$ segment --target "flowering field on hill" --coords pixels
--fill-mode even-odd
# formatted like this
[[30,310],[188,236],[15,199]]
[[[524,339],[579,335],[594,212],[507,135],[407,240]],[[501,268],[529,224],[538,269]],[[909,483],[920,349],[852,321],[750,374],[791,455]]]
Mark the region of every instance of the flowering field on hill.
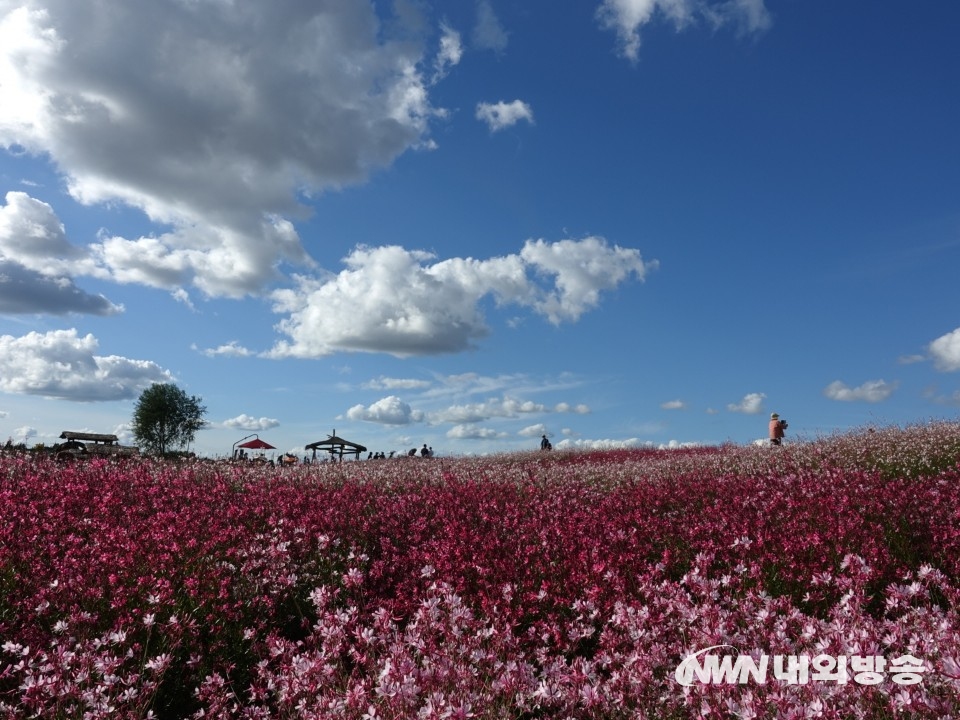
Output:
[[281,468],[100,460],[65,465],[27,454],[0,458],[0,716],[4,718],[639,718],[960,718],[960,424],[932,423],[848,434],[774,448],[733,446],[669,451],[550,452],[463,459],[409,458]]

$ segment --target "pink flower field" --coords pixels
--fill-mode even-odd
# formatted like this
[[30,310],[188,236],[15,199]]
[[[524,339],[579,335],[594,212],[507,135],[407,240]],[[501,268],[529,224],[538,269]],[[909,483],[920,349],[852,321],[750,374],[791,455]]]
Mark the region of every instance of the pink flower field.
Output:
[[[13,718],[653,718],[960,718],[960,424],[936,422],[913,427],[867,430],[774,448],[730,446],[687,450],[529,453],[480,458],[407,458],[281,468],[102,460],[65,465],[25,454],[0,458],[0,717]],[[724,658],[741,669],[770,660],[767,675],[735,671],[718,680],[706,672]],[[831,658],[848,672],[826,673]]]

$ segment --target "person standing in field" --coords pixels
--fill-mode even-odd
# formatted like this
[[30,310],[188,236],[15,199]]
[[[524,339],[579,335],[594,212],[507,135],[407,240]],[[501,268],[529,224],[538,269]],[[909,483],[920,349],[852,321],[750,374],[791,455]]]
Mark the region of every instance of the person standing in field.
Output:
[[786,429],[788,425],[786,421],[780,419],[778,413],[772,413],[769,425],[769,433],[770,443],[777,446],[781,445]]

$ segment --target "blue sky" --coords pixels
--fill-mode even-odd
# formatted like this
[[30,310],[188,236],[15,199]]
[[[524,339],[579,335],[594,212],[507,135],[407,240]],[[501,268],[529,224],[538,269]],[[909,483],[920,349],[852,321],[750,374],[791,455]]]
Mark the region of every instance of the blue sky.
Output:
[[429,444],[441,455],[536,448],[543,432],[559,447],[744,443],[763,437],[773,410],[789,421],[788,440],[862,427],[955,417],[960,403],[960,334],[956,282],[960,259],[960,56],[955,50],[960,4],[944,1],[847,3],[823,0],[597,0],[582,3],[488,0],[451,3],[278,0],[164,0],[132,5],[124,0],[0,0],[0,436],[31,444],[55,442],[62,429],[117,433],[126,442],[136,397],[153,382],[173,382],[206,405],[209,424],[191,449],[215,457],[255,432],[280,450],[296,452],[333,431],[383,453]]

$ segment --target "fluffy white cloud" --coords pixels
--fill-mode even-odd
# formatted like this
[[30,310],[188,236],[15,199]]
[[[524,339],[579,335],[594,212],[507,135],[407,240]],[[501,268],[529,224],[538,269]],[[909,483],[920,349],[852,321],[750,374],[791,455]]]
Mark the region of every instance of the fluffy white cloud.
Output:
[[938,338],[931,342],[928,347],[929,352],[933,359],[936,367],[941,371],[950,372],[960,370],[960,328],[957,329]]
[[536,309],[554,324],[567,320],[575,321],[586,311],[598,306],[600,291],[614,289],[633,274],[643,281],[647,272],[659,266],[655,260],[645,264],[637,250],[615,246],[611,248],[602,238],[589,237],[582,240],[566,240],[550,243],[543,240],[527,241],[520,254],[525,263],[537,272],[554,278],[555,289],[534,302]]
[[627,439],[565,439],[556,444],[557,449],[603,450],[635,448],[638,447],[654,447],[653,443],[642,441],[637,438],[629,438]]
[[542,422],[523,428],[517,432],[518,435],[524,437],[540,437],[547,433],[547,428]]
[[0,336],[0,392],[34,395],[78,401],[106,401],[132,398],[141,390],[156,382],[172,382],[172,375],[153,362],[120,357],[97,355],[98,343],[93,334],[79,337],[75,328],[44,333],[33,332],[21,337],[6,335]]
[[763,0],[604,0],[596,13],[602,26],[616,32],[622,55],[631,60],[637,60],[641,43],[640,29],[654,18],[658,12],[679,30],[696,21],[702,19],[714,28],[733,23],[741,33],[752,33],[766,30],[772,22]]
[[834,381],[823,390],[825,396],[833,400],[842,401],[863,401],[877,403],[887,399],[897,388],[898,383],[888,383],[882,380],[876,380],[867,382],[855,388],[850,387],[840,381]]
[[424,420],[424,415],[421,411],[413,410],[410,405],[399,398],[392,395],[381,399],[368,406],[360,404],[351,407],[346,414],[349,419],[371,422],[388,425],[405,425]]
[[38,431],[34,428],[30,426],[22,426],[14,430],[12,434],[13,438],[21,442],[25,443],[38,435]]
[[96,249],[98,260],[115,280],[165,286],[193,284],[207,294],[236,297],[257,291],[275,277],[278,262],[310,263],[288,218],[304,214],[297,195],[360,181],[407,150],[425,143],[431,119],[441,113],[431,105],[424,69],[449,68],[458,58],[459,40],[446,31],[436,60],[424,55],[428,38],[422,18],[409,15],[381,19],[373,3],[338,0],[314,4],[291,0],[211,2],[103,0],[92,5],[69,0],[7,0],[0,4],[0,145],[50,157],[65,177],[70,194],[81,203],[123,202],[171,228],[156,237],[106,237]]
[[430,414],[429,418],[432,423],[451,423],[466,424],[479,422],[497,418],[515,418],[528,414],[549,412],[545,405],[528,401],[524,401],[509,397],[489,399],[481,403],[473,403],[451,406],[447,408]]
[[0,205],[0,312],[14,314],[42,313],[55,314],[78,313],[105,315],[121,312],[123,308],[112,303],[105,297],[88,293],[76,286],[72,277],[85,274],[98,274],[99,270],[88,252],[71,244],[67,239],[64,227],[50,206],[22,192],[11,191],[5,195],[5,205]]
[[259,418],[245,414],[242,414],[238,416],[224,421],[222,426],[233,429],[251,431],[260,431],[267,430],[280,426],[280,421],[274,418],[260,417]]
[[252,354],[250,350],[242,346],[236,341],[232,341],[214,348],[210,348],[200,351],[205,355],[209,357],[225,356],[230,357],[246,357]]
[[734,403],[728,404],[727,409],[732,412],[738,412],[746,414],[757,414],[763,411],[763,401],[767,396],[763,393],[751,393],[746,395],[739,403]]
[[534,121],[532,108],[526,103],[518,99],[508,103],[503,101],[495,103],[478,103],[475,114],[477,119],[487,124],[492,133],[514,125],[521,121],[526,121],[532,124]]
[[669,410],[685,409],[687,406],[683,401],[678,399],[678,400],[667,401],[661,404],[661,408]]
[[453,439],[461,439],[482,440],[501,439],[509,437],[509,434],[489,428],[483,428],[469,423],[469,425],[456,425],[446,432],[446,437]]
[[[598,304],[601,291],[613,289],[633,274],[642,280],[656,262],[644,263],[638,251],[609,245],[600,237],[548,243],[542,240],[528,241],[520,253],[484,260],[457,258],[435,262],[432,254],[394,246],[357,248],[343,261],[347,268],[334,276],[297,276],[297,286],[273,292],[274,312],[288,314],[277,327],[291,339],[278,342],[268,355],[274,357],[318,357],[340,351],[384,352],[402,357],[457,352],[467,349],[489,332],[478,303],[489,294],[501,305],[510,303],[532,308],[553,323],[573,321]],[[552,288],[539,284],[545,278],[554,282]]]

